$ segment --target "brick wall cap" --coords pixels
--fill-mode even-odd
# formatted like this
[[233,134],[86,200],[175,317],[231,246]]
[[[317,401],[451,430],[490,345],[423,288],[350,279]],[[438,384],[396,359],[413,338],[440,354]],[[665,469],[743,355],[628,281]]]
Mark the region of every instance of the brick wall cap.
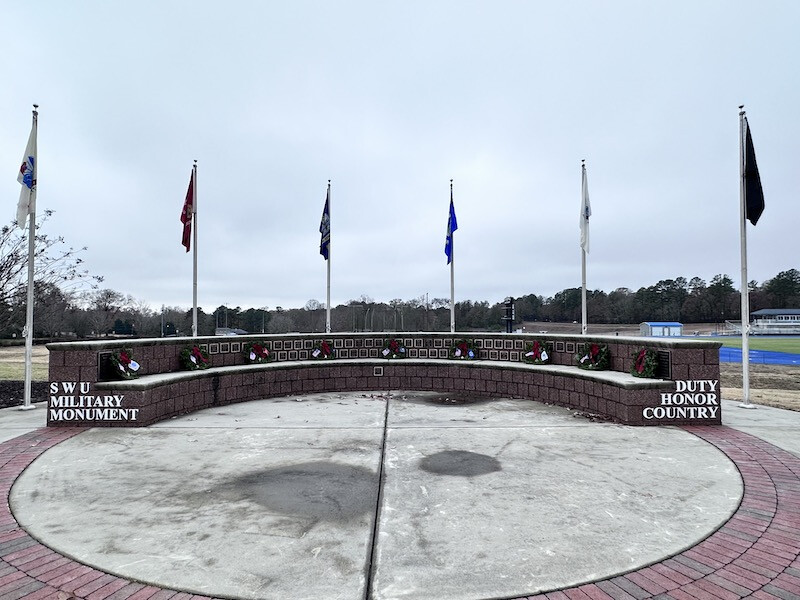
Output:
[[625,389],[645,389],[672,388],[673,382],[669,380],[638,378],[624,372],[614,371],[594,371],[581,369],[575,366],[557,365],[536,365],[524,363],[511,363],[506,361],[430,359],[406,359],[390,360],[374,359],[356,359],[288,361],[217,367],[193,371],[184,371],[146,375],[134,380],[105,381],[95,383],[94,388],[98,390],[109,390],[132,391],[153,389],[164,385],[210,377],[216,377],[263,371],[304,369],[311,368],[331,368],[347,366],[380,366],[387,368],[406,366],[436,366],[444,368],[488,368],[502,371],[533,372],[546,373],[552,375],[606,383]]
[[97,351],[128,347],[164,345],[165,346],[218,343],[245,343],[253,341],[317,340],[324,338],[330,340],[345,339],[433,338],[452,339],[496,339],[532,341],[538,339],[584,343],[591,342],[613,344],[626,344],[673,349],[696,348],[718,349],[722,346],[722,342],[692,338],[666,338],[635,336],[599,336],[572,334],[550,334],[528,333],[510,334],[491,332],[377,332],[355,333],[254,334],[231,336],[218,336],[114,339],[50,343],[45,346],[51,350],[88,350]]

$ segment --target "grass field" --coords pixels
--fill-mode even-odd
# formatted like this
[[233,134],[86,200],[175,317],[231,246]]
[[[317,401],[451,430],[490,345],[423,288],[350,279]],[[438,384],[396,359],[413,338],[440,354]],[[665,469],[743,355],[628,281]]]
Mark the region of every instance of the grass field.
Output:
[[[0,347],[0,380],[24,380],[25,367],[24,358],[25,348],[21,346],[16,346],[12,347]],[[32,364],[33,368],[32,379],[35,381],[48,381],[48,366],[49,354],[47,349],[43,346],[33,346]]]
[[[749,338],[749,346],[750,350],[755,350],[781,352],[796,354],[800,354],[800,337],[786,337],[772,338],[759,336]],[[739,348],[743,347],[741,337],[731,336],[721,336],[723,337],[700,338],[705,340],[709,339],[721,342],[725,347]]]

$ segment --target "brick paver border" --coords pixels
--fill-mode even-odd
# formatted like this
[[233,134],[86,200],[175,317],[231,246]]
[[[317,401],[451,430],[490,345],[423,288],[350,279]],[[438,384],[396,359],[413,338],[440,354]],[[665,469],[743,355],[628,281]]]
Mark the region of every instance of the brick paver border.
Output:
[[[800,600],[800,459],[760,439],[728,427],[684,427],[689,431],[717,447],[735,463],[745,481],[742,502],[732,517],[715,532],[692,548],[647,567],[604,580],[518,599],[535,600],[643,600],[648,597],[663,600],[735,600],[741,598],[755,598],[761,600]],[[0,444],[0,569],[0,600],[68,600],[74,598],[89,600],[212,600],[207,597],[148,585],[117,577],[79,563],[44,546],[22,529],[11,514],[8,501],[11,485],[30,463],[48,449],[84,430],[80,428],[43,428]]]

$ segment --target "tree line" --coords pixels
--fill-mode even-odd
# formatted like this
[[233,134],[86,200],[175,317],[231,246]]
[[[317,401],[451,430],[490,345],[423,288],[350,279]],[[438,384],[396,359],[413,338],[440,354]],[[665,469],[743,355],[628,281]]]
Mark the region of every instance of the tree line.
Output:
[[[82,249],[70,248],[62,238],[52,238],[39,231],[49,215],[48,211],[37,225],[37,248],[35,281],[34,334],[36,338],[92,338],[113,335],[151,337],[191,334],[192,310],[180,307],[152,308],[145,302],[116,291],[102,288],[102,277],[90,275],[83,266]],[[677,321],[685,323],[721,323],[740,320],[740,295],[729,275],[718,274],[708,282],[698,277],[666,279],[635,291],[622,287],[609,292],[594,290],[587,292],[588,323],[628,324],[646,321]],[[450,326],[449,299],[420,297],[407,300],[376,301],[365,294],[330,309],[332,331],[448,331]],[[198,334],[213,335],[220,330],[239,330],[252,333],[325,332],[325,305],[313,299],[300,308],[250,308],[219,306],[211,314],[198,309]],[[27,241],[25,232],[11,226],[0,229],[0,338],[20,338],[25,321]],[[525,322],[577,322],[581,321],[581,288],[567,288],[550,297],[531,293],[516,298],[514,325],[518,326]],[[766,308],[800,308],[800,271],[789,269],[760,284],[754,280],[749,283],[751,311]],[[455,304],[456,327],[460,331],[499,331],[504,329],[504,301],[466,300]]]

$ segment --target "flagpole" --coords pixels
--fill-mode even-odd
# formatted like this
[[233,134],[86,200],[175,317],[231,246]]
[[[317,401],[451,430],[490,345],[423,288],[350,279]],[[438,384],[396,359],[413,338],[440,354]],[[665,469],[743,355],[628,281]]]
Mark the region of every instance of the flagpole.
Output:
[[582,249],[581,253],[582,275],[582,322],[581,331],[582,335],[587,335],[587,298],[586,275],[586,252]]
[[[31,402],[32,362],[33,331],[34,317],[34,267],[35,245],[35,222],[36,216],[35,195],[31,189],[29,199],[28,249],[27,294],[25,337],[26,342],[25,351],[25,370],[24,393],[24,402],[20,409],[27,410],[36,408]],[[32,125],[35,135],[38,139],[38,105],[34,104],[32,120]],[[34,175],[38,180],[38,152],[36,152],[34,171]],[[38,144],[35,139],[35,148]]]
[[[330,234],[327,247],[328,256],[326,261],[327,265],[327,275],[326,298],[326,333],[331,333],[331,305],[330,301],[331,277],[330,238]],[[330,199],[331,179],[328,180],[327,198],[329,223],[330,223]]]
[[[450,323],[450,332],[455,333],[455,314],[454,291],[454,236],[451,231],[450,238],[450,310],[451,314]],[[451,202],[451,207],[453,200],[453,179],[450,180]]]
[[740,119],[740,238],[741,260],[741,324],[742,346],[743,392],[743,401],[739,406],[743,408],[753,409],[757,407],[750,402],[749,368],[749,290],[747,268],[746,223],[745,196],[745,113],[741,104],[739,113]]
[[192,186],[193,193],[192,204],[193,236],[193,301],[192,324],[192,337],[197,337],[198,333],[197,289],[198,271],[198,235],[197,212],[197,161],[195,158],[194,162],[192,176],[193,181]]
[[581,164],[582,172],[582,195],[581,202],[582,206],[581,211],[583,220],[581,248],[582,292],[581,296],[582,300],[581,325],[581,331],[582,335],[587,335],[588,329],[587,306],[586,266],[586,246],[588,243],[588,216],[586,213],[586,206],[588,194],[588,184],[586,178],[586,174],[585,159],[583,159]]

